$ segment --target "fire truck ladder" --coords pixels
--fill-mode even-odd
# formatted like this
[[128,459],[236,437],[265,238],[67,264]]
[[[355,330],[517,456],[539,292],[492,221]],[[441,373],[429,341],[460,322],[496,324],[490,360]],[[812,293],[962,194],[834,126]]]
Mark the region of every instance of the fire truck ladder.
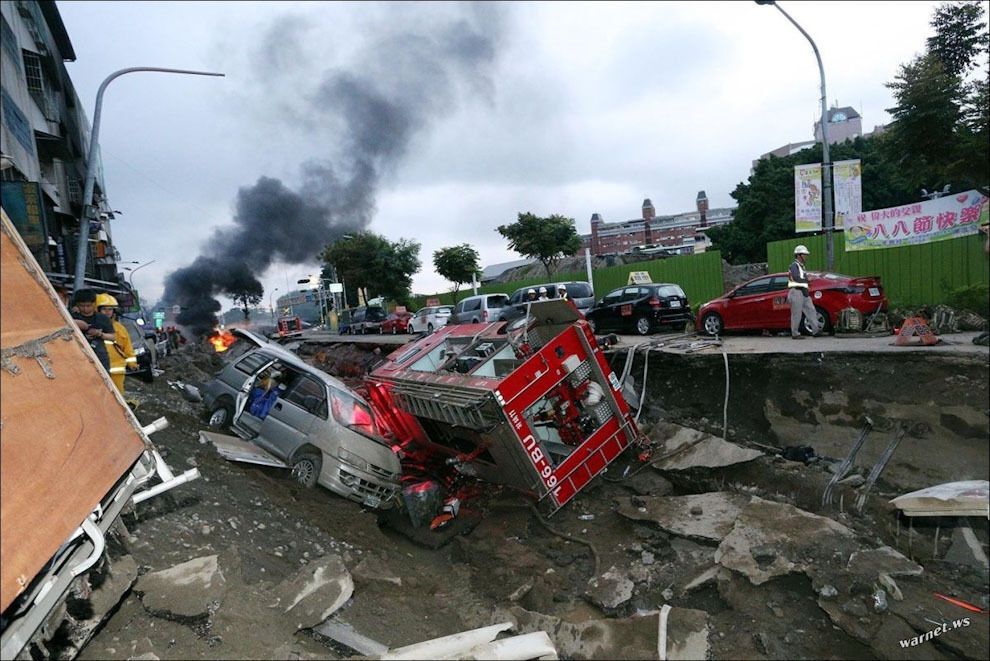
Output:
[[491,397],[490,392],[456,388],[446,385],[440,386],[422,383],[396,383],[394,394],[401,408],[414,415],[454,425],[478,430],[488,428],[498,423],[499,419],[487,414],[483,409],[485,404]]

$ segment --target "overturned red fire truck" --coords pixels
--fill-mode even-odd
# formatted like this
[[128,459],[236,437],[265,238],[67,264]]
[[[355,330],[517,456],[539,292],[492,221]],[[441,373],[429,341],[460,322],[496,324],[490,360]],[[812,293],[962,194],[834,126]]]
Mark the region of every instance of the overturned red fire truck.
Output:
[[510,323],[451,325],[393,352],[366,379],[370,398],[380,424],[393,434],[404,453],[403,469],[418,466],[430,475],[429,465],[452,467],[460,474],[516,488],[534,494],[544,515],[557,511],[632,444],[643,442],[618,381],[587,322],[570,302],[553,300],[533,303],[527,316]]

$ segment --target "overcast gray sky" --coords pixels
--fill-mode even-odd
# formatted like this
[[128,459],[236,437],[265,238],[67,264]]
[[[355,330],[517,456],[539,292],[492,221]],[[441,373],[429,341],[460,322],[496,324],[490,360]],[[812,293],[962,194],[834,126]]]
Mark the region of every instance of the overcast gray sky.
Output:
[[[59,7],[78,59],[66,65],[90,118],[99,84],[112,71],[137,65],[225,72],[225,79],[138,72],[117,79],[106,91],[100,138],[110,204],[120,211],[112,231],[124,261],[156,261],[133,276],[146,298],[158,300],[168,273],[191,263],[211,242],[215,228],[231,224],[239,190],[272,176],[294,191],[303,187],[303,163],[348,164],[356,118],[344,119],[325,85],[332,76],[358,80],[411,112],[403,143],[383,147],[367,227],[394,240],[404,238],[420,241],[423,268],[414,278],[414,292],[427,294],[450,286],[432,270],[432,253],[439,248],[467,242],[479,249],[483,266],[518,258],[493,229],[526,211],[574,217],[579,233],[587,233],[592,212],[612,222],[639,217],[643,198],[651,198],[659,215],[692,210],[697,192],[705,189],[712,207],[733,206],[731,191],[748,177],[752,158],[783,144],[811,139],[820,98],[817,66],[809,43],[775,8],[748,2],[400,4],[295,2],[59,2]],[[923,50],[934,2],[784,2],[780,3],[815,38],[824,62],[829,101],[858,109],[866,131],[889,121],[890,93],[885,87],[901,65]],[[411,58],[420,44],[461,29],[486,39],[463,44],[464,64]],[[315,259],[294,264],[277,261],[262,276],[266,302],[319,268]]]

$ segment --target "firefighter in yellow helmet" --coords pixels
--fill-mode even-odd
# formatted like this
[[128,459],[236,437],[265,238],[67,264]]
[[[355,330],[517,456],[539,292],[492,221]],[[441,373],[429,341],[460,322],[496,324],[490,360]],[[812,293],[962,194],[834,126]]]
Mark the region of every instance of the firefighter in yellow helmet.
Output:
[[126,372],[137,368],[137,361],[129,334],[125,326],[117,320],[116,309],[118,305],[117,299],[109,294],[102,293],[97,295],[96,305],[98,312],[105,315],[111,319],[114,330],[114,340],[105,340],[106,347],[110,362],[110,376],[121,395],[125,393],[125,380]]

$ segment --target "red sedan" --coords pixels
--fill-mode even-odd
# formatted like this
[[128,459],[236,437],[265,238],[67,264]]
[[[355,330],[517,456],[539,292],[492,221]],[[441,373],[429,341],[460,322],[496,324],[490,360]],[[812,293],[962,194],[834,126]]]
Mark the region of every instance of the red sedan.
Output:
[[[723,296],[703,304],[697,313],[696,328],[708,335],[720,334],[727,330],[790,330],[790,310],[787,300],[787,273],[776,273],[751,280],[735,288]],[[841,310],[850,307],[857,308],[865,317],[887,309],[888,303],[878,276],[855,277],[825,272],[808,272],[810,294],[818,314],[818,319],[822,332],[832,332]],[[806,325],[803,330],[808,333]]]
[[408,312],[394,312],[389,314],[386,320],[381,323],[381,333],[402,334],[407,333],[407,326],[412,314]]

